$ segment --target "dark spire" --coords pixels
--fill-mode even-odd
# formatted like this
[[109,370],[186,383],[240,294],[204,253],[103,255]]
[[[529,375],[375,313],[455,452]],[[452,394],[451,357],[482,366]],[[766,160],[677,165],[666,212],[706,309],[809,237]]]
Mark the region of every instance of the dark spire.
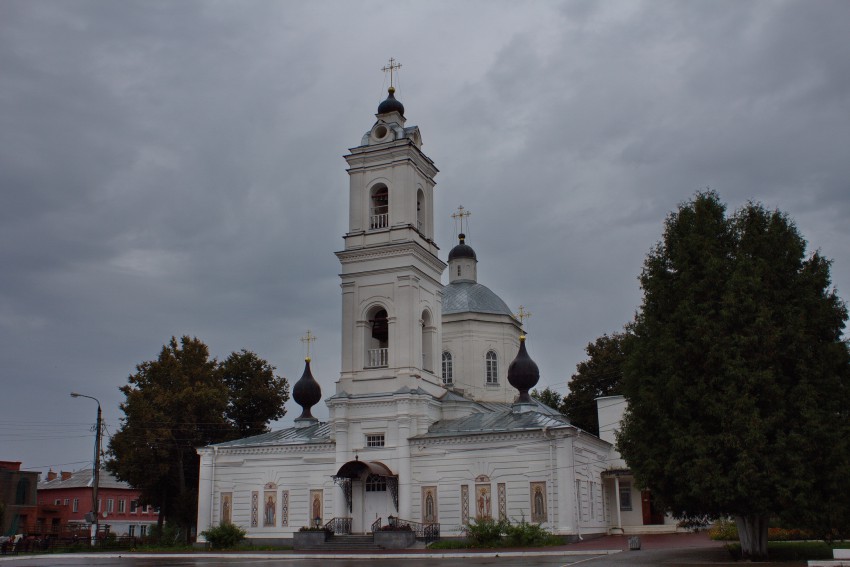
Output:
[[292,392],[292,397],[296,403],[303,408],[302,414],[295,421],[303,420],[318,421],[311,414],[310,408],[316,404],[321,400],[321,390],[320,386],[311,373],[310,364],[311,359],[308,356],[305,360],[305,367],[302,375],[298,382],[294,385]]
[[521,404],[526,403],[533,403],[529,395],[529,390],[535,386],[539,380],[539,369],[537,365],[528,354],[525,345],[525,335],[521,335],[519,352],[515,358],[510,364],[508,370],[508,380],[511,385],[519,391],[519,396],[517,403]]
[[384,114],[396,111],[403,116],[404,114],[404,105],[394,97],[395,88],[391,86],[388,90],[388,95],[386,99],[380,103],[376,114]]

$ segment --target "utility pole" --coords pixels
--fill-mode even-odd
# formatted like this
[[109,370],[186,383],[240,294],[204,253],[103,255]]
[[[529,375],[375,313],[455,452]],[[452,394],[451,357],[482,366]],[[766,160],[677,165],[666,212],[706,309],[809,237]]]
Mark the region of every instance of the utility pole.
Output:
[[100,470],[100,456],[102,424],[102,413],[100,401],[91,396],[72,392],[70,395],[75,398],[82,397],[94,400],[97,404],[96,434],[94,452],[92,482],[92,509],[91,546],[97,545],[97,540],[99,521],[99,512],[98,497]]

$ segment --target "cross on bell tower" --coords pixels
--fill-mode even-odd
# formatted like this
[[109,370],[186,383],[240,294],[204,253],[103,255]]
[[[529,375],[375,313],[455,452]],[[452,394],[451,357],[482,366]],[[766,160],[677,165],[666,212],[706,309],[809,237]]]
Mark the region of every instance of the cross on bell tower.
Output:
[[385,73],[389,72],[390,78],[390,88],[394,89],[394,72],[398,73],[398,70],[403,66],[395,60],[395,59],[391,57],[388,62],[388,65],[384,66],[381,70]]

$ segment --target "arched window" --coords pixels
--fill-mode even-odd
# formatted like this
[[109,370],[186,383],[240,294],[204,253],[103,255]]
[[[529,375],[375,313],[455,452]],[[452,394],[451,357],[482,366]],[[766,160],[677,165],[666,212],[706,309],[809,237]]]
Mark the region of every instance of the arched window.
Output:
[[417,230],[420,232],[424,232],[425,226],[424,222],[425,220],[425,199],[424,192],[420,189],[417,193]]
[[422,369],[429,372],[433,372],[434,368],[433,362],[434,360],[433,344],[436,330],[432,324],[430,313],[426,309],[422,314],[421,337],[422,359]]
[[389,201],[388,190],[385,185],[379,185],[372,189],[371,195],[370,212],[370,219],[369,226],[371,230],[385,228],[389,225],[388,219]]
[[445,350],[442,354],[442,379],[444,385],[453,385],[453,361],[452,354]]
[[486,384],[498,384],[498,368],[497,355],[495,351],[491,350],[486,353],[485,364]]
[[386,492],[387,488],[387,484],[386,477],[379,476],[374,474],[369,474],[366,480],[365,487],[366,492]]
[[388,318],[387,311],[382,308],[378,308],[372,312],[369,318],[369,325],[367,329],[368,336],[366,342],[366,362],[365,366],[368,368],[380,368],[388,366]]

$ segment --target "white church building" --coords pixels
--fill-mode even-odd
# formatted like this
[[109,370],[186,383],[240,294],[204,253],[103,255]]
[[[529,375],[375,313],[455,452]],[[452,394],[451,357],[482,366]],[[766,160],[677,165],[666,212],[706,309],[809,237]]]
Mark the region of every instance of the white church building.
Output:
[[[342,296],[341,372],[333,393],[327,398],[328,422],[319,422],[310,411],[324,396],[311,373],[309,356],[302,377],[293,387],[292,399],[303,408],[293,427],[201,448],[197,533],[225,521],[245,528],[249,542],[288,542],[302,526],[326,525],[337,533],[370,533],[394,518],[422,529],[437,529],[443,537],[460,536],[466,523],[484,517],[539,523],[555,534],[576,537],[592,534],[675,529],[672,520],[649,513],[651,498],[634,487],[628,469],[613,447],[615,425],[602,429],[601,438],[572,426],[564,416],[528,397],[528,391],[538,382],[538,369],[527,353],[521,322],[495,293],[477,281],[477,256],[462,235],[444,263],[434,240],[434,192],[437,167],[423,152],[420,129],[406,124],[403,107],[390,86],[388,98],[380,103],[374,124],[346,157],[350,179],[348,228],[339,258]],[[622,398],[599,399],[600,424],[617,424],[624,408]],[[448,267],[448,284],[441,282]]]

